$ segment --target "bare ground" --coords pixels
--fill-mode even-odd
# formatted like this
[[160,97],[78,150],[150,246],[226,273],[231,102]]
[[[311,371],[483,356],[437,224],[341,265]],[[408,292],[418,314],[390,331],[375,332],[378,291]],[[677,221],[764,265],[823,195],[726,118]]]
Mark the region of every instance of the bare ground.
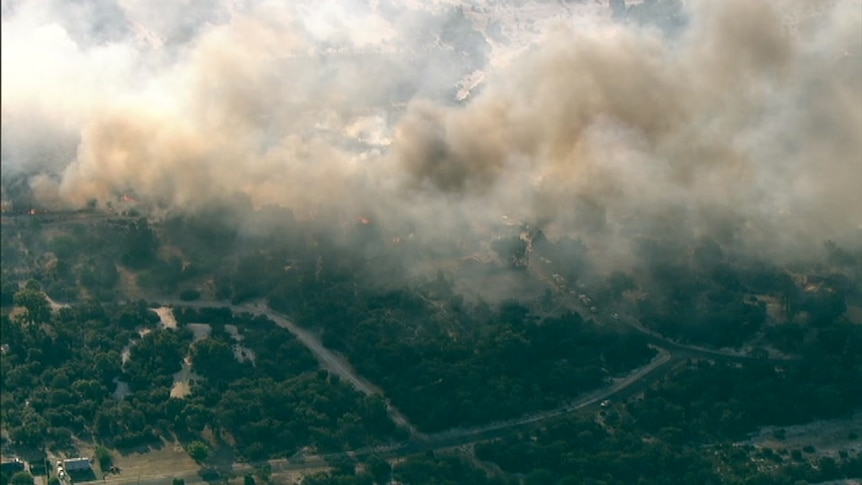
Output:
[[170,307],[160,307],[151,309],[154,312],[159,316],[161,323],[161,328],[166,328],[177,329],[177,323],[172,310]]
[[[743,443],[761,447],[768,447],[774,450],[785,449],[801,449],[806,446],[814,446],[814,454],[822,456],[836,456],[841,451],[845,451],[852,455],[862,453],[862,410],[858,410],[854,415],[844,419],[816,421],[808,424],[783,427],[765,427]],[[784,431],[784,439],[777,438],[776,433],[779,429]],[[855,433],[856,438],[851,439],[851,433]]]
[[144,293],[137,282],[137,276],[132,272],[125,268],[121,265],[117,265],[116,267],[120,277],[117,289],[119,294],[125,295],[128,300],[135,300],[144,298]]

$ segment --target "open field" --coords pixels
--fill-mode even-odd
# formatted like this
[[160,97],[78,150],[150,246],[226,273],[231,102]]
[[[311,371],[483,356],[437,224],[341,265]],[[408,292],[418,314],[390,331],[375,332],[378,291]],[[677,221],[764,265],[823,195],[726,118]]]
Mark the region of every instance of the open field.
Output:
[[189,456],[179,443],[163,442],[161,447],[156,449],[150,448],[144,449],[124,454],[113,452],[113,462],[120,470],[119,474],[109,474],[105,477],[107,481],[119,478],[126,479],[152,476],[169,473],[173,474],[196,473],[200,467]]
[[[802,449],[808,446],[815,448],[811,454],[836,457],[842,451],[852,454],[862,453],[862,411],[857,411],[853,416],[843,419],[817,421],[801,425],[778,427],[773,426],[765,427],[742,443],[775,450],[784,449]],[[779,437],[783,431],[783,439]]]

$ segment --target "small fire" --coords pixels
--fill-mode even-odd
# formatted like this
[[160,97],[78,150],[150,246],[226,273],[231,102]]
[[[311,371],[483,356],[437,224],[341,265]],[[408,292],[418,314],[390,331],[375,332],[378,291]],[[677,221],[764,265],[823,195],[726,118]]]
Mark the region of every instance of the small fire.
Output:
[[392,243],[398,245],[396,244],[400,244],[402,242],[402,238],[399,236],[397,236],[392,238]]
[[123,202],[137,203],[137,200],[130,196],[126,194],[125,193],[122,197]]
[[30,209],[28,212],[29,215],[37,215],[38,213],[39,212],[35,209]]
[[367,225],[371,223],[371,221],[369,218],[365,217],[360,217],[359,220],[360,223],[364,225]]

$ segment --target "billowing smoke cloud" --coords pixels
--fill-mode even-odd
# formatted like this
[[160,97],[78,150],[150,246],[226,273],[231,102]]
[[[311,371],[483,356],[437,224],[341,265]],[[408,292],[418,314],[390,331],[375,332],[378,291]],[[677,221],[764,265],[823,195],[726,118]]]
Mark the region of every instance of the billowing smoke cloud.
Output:
[[[685,28],[671,36],[655,28],[610,21],[610,8],[570,7],[575,11],[550,22],[547,5],[396,6],[386,2],[226,2],[202,9],[194,2],[99,1],[88,2],[3,1],[2,171],[36,173],[30,184],[45,201],[74,207],[93,199],[105,203],[126,190],[171,210],[193,210],[223,197],[245,196],[255,205],[277,204],[311,217],[321,210],[361,211],[442,237],[507,214],[542,224],[551,234],[573,234],[596,241],[616,261],[629,252],[628,241],[641,234],[702,235],[774,252],[807,249],[829,238],[859,241],[862,228],[862,35],[859,0],[771,2],[736,0],[687,2]],[[476,70],[486,82],[461,104],[458,80],[475,79]],[[522,47],[516,37],[533,28],[541,31],[536,41]],[[814,5],[820,10],[798,21],[787,20]]]
[[462,109],[444,109],[417,102],[403,119],[396,143],[396,155],[415,180],[447,192],[492,186],[515,169],[525,177],[510,190],[528,190],[531,202],[528,215],[561,222],[565,231],[578,226],[582,232],[603,234],[645,228],[672,214],[675,234],[687,229],[694,234],[714,231],[718,221],[732,221],[733,231],[752,244],[782,242],[769,251],[820,243],[826,235],[859,233],[862,221],[862,37],[858,2],[839,2],[795,31],[789,30],[780,13],[764,2],[700,2],[692,7],[689,28],[672,42],[650,31],[604,25],[584,30],[560,29],[513,67],[470,105]]

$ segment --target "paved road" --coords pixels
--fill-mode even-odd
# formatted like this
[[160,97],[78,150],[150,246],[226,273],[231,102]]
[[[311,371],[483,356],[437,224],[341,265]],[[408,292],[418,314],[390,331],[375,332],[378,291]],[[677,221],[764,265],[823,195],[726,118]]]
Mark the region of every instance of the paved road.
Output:
[[457,428],[433,434],[427,436],[427,442],[438,448],[451,441],[459,441],[465,438],[476,438],[493,431],[506,430],[517,427],[521,427],[552,418],[562,416],[601,402],[614,396],[640,380],[654,373],[659,369],[668,365],[674,360],[671,353],[664,349],[658,348],[659,353],[651,362],[630,372],[627,376],[615,380],[608,386],[594,391],[552,410],[543,411],[529,414],[516,419],[491,423],[468,428]]
[[[624,397],[660,379],[669,372],[675,363],[687,358],[714,358],[732,361],[752,361],[752,357],[681,344],[663,338],[638,325],[626,323],[649,337],[651,344],[660,352],[651,362],[614,381],[606,387],[594,391],[555,409],[533,413],[515,419],[466,428],[458,428],[431,434],[421,433],[395,408],[389,404],[390,417],[411,432],[411,438],[406,442],[383,447],[358,449],[346,453],[355,457],[372,454],[387,458],[394,458],[414,453],[471,444],[502,436],[515,429],[528,427],[549,419],[555,418],[594,406],[598,409],[600,403],[607,399]],[[344,379],[363,393],[384,396],[381,390],[358,374],[343,357],[324,347],[313,333],[298,326],[280,314],[260,304],[229,305],[223,302],[162,300],[162,304],[169,306],[227,307],[236,313],[247,312],[256,315],[264,315],[291,332],[315,355],[322,367]],[[105,483],[123,485],[135,483],[139,485],[165,485],[175,477],[182,478],[189,484],[204,482],[198,469],[175,471],[169,474],[108,478]],[[269,460],[269,464],[273,473],[296,471],[314,472],[328,468],[327,459],[344,453],[316,455],[292,459]],[[228,472],[235,477],[254,471],[252,464],[235,463]],[[583,310],[578,300],[566,297],[566,302],[574,309]]]
[[[648,364],[615,381],[606,387],[595,391],[556,409],[535,413],[516,419],[467,428],[460,428],[427,435],[403,443],[371,448],[364,448],[347,452],[351,457],[358,458],[373,454],[385,459],[396,458],[415,453],[472,444],[501,436],[513,429],[527,427],[543,421],[579,411],[590,406],[598,407],[600,402],[619,395],[637,383],[651,377],[650,381],[660,378],[663,370],[669,370],[670,366],[675,360],[671,353],[663,349],[659,349],[659,354]],[[120,476],[108,478],[104,483],[115,485],[166,485],[176,478],[181,478],[188,484],[205,482],[198,469],[185,469],[168,473],[144,476]],[[273,473],[303,471],[311,473],[324,470],[329,466],[327,460],[344,455],[344,453],[304,456],[287,459],[278,459],[267,461]],[[255,471],[255,465],[243,463],[236,463],[228,470],[219,470],[223,475],[240,476]]]
[[[625,377],[617,379],[608,386],[554,409],[529,414],[516,419],[498,422],[467,428],[458,428],[431,434],[423,434],[411,425],[403,415],[390,405],[390,414],[394,421],[410,430],[413,447],[423,450],[470,443],[490,433],[522,427],[579,410],[616,396],[647,377],[650,383],[662,376],[661,370],[669,371],[672,363],[686,359],[707,358],[738,362],[750,362],[758,359],[754,357],[682,344],[669,340],[646,329],[638,323],[624,322],[647,336],[651,344],[660,352],[650,363],[632,371]],[[296,335],[298,339],[312,351],[326,369],[342,377],[364,393],[384,396],[383,392],[358,374],[341,356],[324,347],[315,335],[291,322],[283,316],[259,304],[225,305],[235,312],[248,312],[254,314],[263,314]],[[167,301],[166,304],[178,306],[219,306],[218,302],[193,302]],[[582,311],[581,302],[575,298],[565,298],[570,308]]]
[[[597,407],[601,401],[631,393],[634,388],[650,384],[671,370],[672,364],[686,358],[709,358],[733,361],[752,361],[754,357],[723,351],[682,344],[665,338],[646,328],[636,319],[624,318],[617,320],[647,336],[649,342],[659,350],[659,354],[649,363],[604,387],[555,409],[530,414],[516,419],[467,428],[459,428],[431,434],[421,433],[386,399],[391,420],[410,431],[411,439],[407,442],[384,447],[359,449],[349,452],[353,457],[373,453],[385,458],[394,458],[405,454],[469,444],[500,436],[516,428],[528,426],[593,406]],[[213,307],[227,307],[236,313],[247,312],[256,315],[264,315],[292,333],[310,350],[324,368],[343,379],[365,394],[386,397],[379,388],[357,373],[342,356],[324,347],[313,333],[295,324],[285,317],[261,304],[230,305],[224,302],[210,301],[198,301],[160,300],[168,306]],[[183,478],[188,484],[204,482],[197,468],[155,475],[109,477],[103,482],[118,485],[134,484],[143,485],[161,485],[170,483],[175,478]],[[326,459],[340,454],[268,461],[274,473],[305,470],[310,472],[327,468]],[[530,273],[562,294],[565,306],[597,319],[581,301],[561,289],[533,265],[529,266]],[[236,477],[254,470],[250,464],[235,463],[229,472]],[[55,310],[66,305],[49,300]]]
[[[671,362],[673,355],[666,349],[657,346],[659,354],[648,364],[631,372],[626,376],[616,380],[607,387],[597,390],[571,402],[554,409],[529,414],[516,419],[498,422],[467,428],[458,428],[432,434],[425,434],[419,431],[395,408],[390,404],[389,411],[393,421],[409,430],[413,441],[424,449],[432,449],[444,443],[460,442],[464,439],[481,436],[489,432],[523,426],[566,414],[600,402],[616,394]],[[292,332],[317,358],[323,367],[348,381],[363,393],[384,396],[382,391],[357,373],[346,361],[343,357],[324,347],[313,333],[298,326],[280,314],[258,303],[256,304],[232,305],[222,304],[236,313],[246,312],[257,315],[265,315],[276,323]],[[220,302],[202,301],[186,302],[174,300],[162,300],[162,304],[171,306],[218,307]]]

